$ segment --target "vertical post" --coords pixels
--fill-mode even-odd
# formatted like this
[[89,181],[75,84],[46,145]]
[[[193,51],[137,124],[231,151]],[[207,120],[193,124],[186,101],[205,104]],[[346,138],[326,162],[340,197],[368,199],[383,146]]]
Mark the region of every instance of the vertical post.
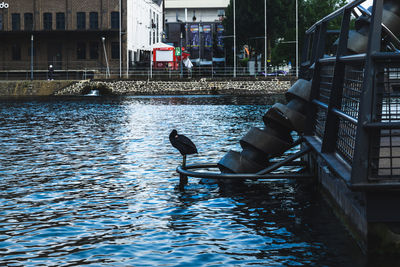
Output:
[[180,51],[181,55],[180,56],[180,78],[183,78],[183,63],[182,59],[183,55],[182,46],[183,37],[183,33],[181,31],[180,38]]
[[[311,50],[313,51],[313,55],[311,55],[310,64],[311,65],[315,63],[315,68],[313,74],[311,90],[310,97],[310,102],[318,97],[320,90],[320,83],[321,79],[320,75],[321,69],[321,64],[319,60],[324,54],[325,43],[327,27],[326,22],[325,22],[317,26],[313,34],[313,43],[309,42],[307,45],[307,50],[311,44]],[[304,135],[313,135],[315,126],[316,115],[317,109],[315,105],[312,104],[307,107],[307,116],[305,131]]]
[[235,0],[233,0],[233,17],[234,23],[233,21],[234,35],[234,62],[233,77],[236,77],[236,46],[236,7]]
[[154,78],[153,77],[152,67],[153,65],[153,53],[152,44],[150,47],[150,79]]
[[[185,46],[187,50],[188,44],[188,22],[187,24],[188,19],[188,15],[187,8],[185,8]],[[163,2],[165,2],[164,0]]]
[[122,76],[122,11],[121,0],[119,0],[119,78],[123,77]]
[[34,42],[34,37],[32,33],[31,35],[31,80],[32,82],[34,77],[33,75],[33,71],[34,65],[33,67],[34,61],[34,46],[33,48],[34,43],[33,40]]
[[[188,181],[188,177],[186,175],[180,174],[180,178],[179,187],[180,190],[184,190],[184,186],[187,185]],[[186,169],[186,155],[183,155],[183,159],[182,166],[183,169]]]
[[336,55],[336,60],[334,68],[334,78],[332,82],[328,108],[325,128],[321,151],[324,153],[329,153],[334,152],[338,136],[339,124],[340,122],[338,116],[332,112],[332,108],[340,108],[342,103],[343,87],[345,72],[345,64],[340,61],[340,57],[344,56],[347,51],[348,35],[350,26],[351,10],[347,9],[344,11],[341,28],[341,32],[339,38],[339,42]]
[[212,24],[211,27],[211,64],[212,62],[211,66],[211,70],[212,78],[214,77],[214,72],[213,61],[214,63],[213,59],[214,53],[213,54],[214,48],[214,36],[215,24]]
[[367,53],[364,71],[364,76],[361,94],[360,97],[360,103],[358,115],[358,120],[356,137],[356,141],[353,160],[353,166],[351,176],[351,183],[354,184],[367,182],[370,170],[369,161],[371,138],[370,134],[364,126],[367,123],[371,122],[371,119],[376,116],[373,113],[373,105],[375,97],[374,93],[376,93],[375,87],[376,83],[375,74],[375,64],[372,58],[373,54],[381,50],[381,41],[382,25],[381,27],[383,12],[383,0],[374,0],[370,27],[369,32]]
[[201,39],[202,27],[200,23],[199,24],[199,76],[201,76],[201,45],[202,41]]
[[105,41],[106,38],[104,37],[101,38],[103,45],[104,53],[106,64],[106,79],[108,75],[109,78],[110,77],[110,73],[108,59],[106,50]]
[[296,0],[296,76],[298,79],[299,75],[299,28],[298,24],[299,22],[298,13],[298,0]]
[[264,5],[265,22],[265,46],[264,67],[264,76],[267,76],[267,56],[268,58],[267,50],[267,1],[265,0]]

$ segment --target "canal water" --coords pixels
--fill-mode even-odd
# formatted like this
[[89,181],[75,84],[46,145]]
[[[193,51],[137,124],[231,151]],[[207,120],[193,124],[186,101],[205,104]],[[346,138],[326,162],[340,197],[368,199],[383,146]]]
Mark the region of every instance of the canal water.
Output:
[[199,155],[189,156],[188,163],[216,162],[230,149],[239,149],[239,139],[253,126],[262,126],[262,116],[274,100],[269,98],[214,96],[176,97],[70,98],[0,99],[0,266],[244,266],[363,266],[366,262],[357,245],[334,214],[315,184],[311,182],[267,181],[230,185],[202,184],[199,179],[190,179],[185,191],[177,189],[179,178],[175,171],[177,165],[181,163],[181,155],[169,145],[168,135],[173,128],[190,137],[198,147]]

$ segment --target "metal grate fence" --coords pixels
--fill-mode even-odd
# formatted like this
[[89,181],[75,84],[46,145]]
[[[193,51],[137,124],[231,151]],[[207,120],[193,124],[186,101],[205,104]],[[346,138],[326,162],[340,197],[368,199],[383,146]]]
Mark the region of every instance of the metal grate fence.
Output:
[[376,117],[373,122],[381,123],[379,128],[372,130],[372,140],[370,157],[371,175],[371,179],[396,179],[400,178],[400,105],[400,62],[394,63],[385,62],[378,65],[378,72],[376,76],[378,80],[376,88]]
[[361,65],[345,65],[345,72],[342,95],[340,111],[354,120],[349,120],[339,116],[339,123],[337,140],[336,145],[336,151],[347,163],[351,165],[353,161],[354,152],[356,141],[357,126],[355,122],[358,118],[360,99],[364,74],[364,67],[362,63]]

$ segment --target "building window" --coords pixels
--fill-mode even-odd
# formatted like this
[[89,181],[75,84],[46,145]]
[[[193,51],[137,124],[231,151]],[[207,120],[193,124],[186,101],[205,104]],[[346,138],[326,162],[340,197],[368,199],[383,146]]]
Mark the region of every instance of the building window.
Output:
[[91,42],[90,45],[90,59],[93,59],[94,60],[99,58],[99,43],[97,42]]
[[31,13],[25,13],[24,16],[24,27],[25,31],[32,31],[33,29],[33,14]]
[[78,42],[77,45],[77,59],[86,59],[86,43],[82,42]]
[[153,44],[155,44],[155,32],[153,30]]
[[85,12],[77,12],[77,29],[86,29],[86,16]]
[[225,10],[223,9],[219,10],[218,9],[217,13],[219,17],[221,17],[225,16]]
[[119,47],[119,42],[112,42],[111,45],[111,55],[112,59],[119,59],[119,52],[120,54]]
[[114,29],[119,29],[119,12],[111,12],[111,28]]
[[16,13],[13,13],[12,16],[12,30],[15,31],[21,30],[20,29],[20,14]]
[[21,60],[21,48],[20,44],[14,44],[12,47],[12,60]]
[[3,14],[0,14],[0,30],[3,30]]
[[52,30],[52,13],[44,13],[43,16],[43,26],[44,30]]
[[65,30],[65,13],[56,13],[56,29],[59,30]]
[[96,12],[90,12],[90,29],[98,29],[98,13]]

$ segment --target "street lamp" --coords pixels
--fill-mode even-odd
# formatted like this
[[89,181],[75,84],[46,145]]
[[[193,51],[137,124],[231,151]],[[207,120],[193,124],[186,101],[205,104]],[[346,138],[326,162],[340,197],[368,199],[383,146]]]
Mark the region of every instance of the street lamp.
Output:
[[104,54],[106,62],[106,78],[107,76],[110,77],[110,73],[108,60],[107,55],[105,43],[105,39],[107,38],[103,37],[101,38],[102,42],[104,51]]

